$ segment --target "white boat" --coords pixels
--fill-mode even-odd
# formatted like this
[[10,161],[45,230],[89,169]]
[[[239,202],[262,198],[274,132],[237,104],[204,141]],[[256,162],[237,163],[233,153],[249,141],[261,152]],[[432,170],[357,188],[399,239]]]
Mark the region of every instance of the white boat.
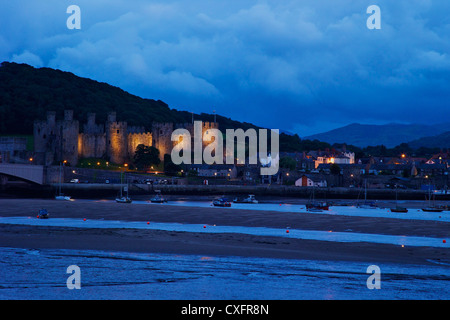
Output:
[[156,194],[153,198],[150,199],[150,202],[155,203],[163,203],[167,202],[167,199],[163,197],[160,190],[155,190]]
[[225,198],[218,198],[220,199],[215,199],[213,202],[213,206],[222,207],[231,207],[231,202],[230,202]]
[[62,194],[58,194],[60,195],[55,196],[55,200],[71,200],[71,197],[69,196],[65,196]]
[[259,201],[255,199],[255,195],[250,194],[247,198],[242,199],[236,198],[232,201],[235,203],[248,203],[257,204],[258,202]]
[[396,206],[395,208],[391,208],[390,211],[392,212],[403,213],[407,213],[408,211],[408,209],[404,207],[400,207],[398,204],[398,189],[396,184]]
[[445,208],[439,207],[435,204],[435,196],[431,194],[431,189],[429,189],[428,206],[424,208],[422,208],[422,211],[427,212],[441,212],[445,210],[443,209]]
[[367,202],[367,180],[365,180],[365,196],[364,203],[361,205],[357,204],[356,207],[362,209],[377,209],[378,207],[375,200],[375,202]]
[[65,196],[62,192],[62,164],[60,161],[60,165],[59,182],[59,191],[58,195],[55,196],[55,200],[71,200],[71,197],[69,196]]
[[125,196],[114,199],[117,201],[115,202],[122,203],[130,203],[132,202],[131,198],[127,197],[123,197]]
[[129,190],[128,182],[128,178],[127,181],[126,192],[126,196],[124,196],[122,190],[123,190],[122,183],[122,176],[121,179],[121,183],[120,192],[120,196],[115,199],[117,203],[132,203],[132,201],[128,194],[128,188]]

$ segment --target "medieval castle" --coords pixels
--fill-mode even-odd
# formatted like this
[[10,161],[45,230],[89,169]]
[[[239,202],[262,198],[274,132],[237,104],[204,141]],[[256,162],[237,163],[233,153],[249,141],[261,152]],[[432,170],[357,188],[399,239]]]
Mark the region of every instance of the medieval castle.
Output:
[[[156,147],[160,152],[160,157],[162,161],[165,154],[170,154],[174,144],[171,139],[173,130],[179,128],[187,129],[193,136],[193,123],[180,124],[166,123],[152,123],[152,131],[147,133],[143,127],[128,126],[127,122],[117,121],[115,112],[110,112],[104,125],[95,123],[95,113],[88,113],[87,120],[80,133],[79,121],[73,119],[73,110],[64,110],[64,120],[56,120],[56,112],[47,112],[47,119],[42,121],[34,121],[34,141],[35,161],[40,164],[49,165],[55,162],[66,161],[72,165],[76,165],[81,158],[102,158],[116,164],[123,164],[134,155],[136,148],[139,144]],[[218,123],[203,122],[202,127],[202,134],[209,129],[218,128]]]

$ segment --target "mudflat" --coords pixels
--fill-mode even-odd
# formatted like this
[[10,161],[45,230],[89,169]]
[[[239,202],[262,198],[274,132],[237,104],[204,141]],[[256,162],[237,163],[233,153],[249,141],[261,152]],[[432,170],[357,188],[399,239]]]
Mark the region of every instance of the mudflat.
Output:
[[[419,247],[403,247],[395,245],[360,242],[342,243],[338,242],[296,239],[285,237],[258,236],[234,233],[221,234],[116,228],[112,229],[32,226],[0,224],[0,246],[9,247],[96,250],[159,253],[241,256],[321,260],[362,261],[372,263],[390,262],[400,263],[428,264],[432,261],[450,262],[449,248]],[[30,199],[1,199],[0,204],[0,217],[17,216],[35,218],[39,209],[46,208],[50,214],[50,218],[73,218],[78,219],[135,221],[170,222],[210,225],[286,228],[310,230],[434,237],[450,240],[449,222],[403,219],[344,216],[337,215],[253,210],[243,210],[214,207],[187,207],[162,204],[147,204],[143,203],[121,204],[110,201],[91,201],[85,200],[65,201]]]

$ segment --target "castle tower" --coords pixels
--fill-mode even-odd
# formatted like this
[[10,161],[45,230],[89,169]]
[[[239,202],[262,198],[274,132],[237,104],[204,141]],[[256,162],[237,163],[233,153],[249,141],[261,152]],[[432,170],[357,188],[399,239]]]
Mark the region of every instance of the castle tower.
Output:
[[[219,127],[219,126],[217,122],[202,122],[202,138],[206,135],[204,134],[208,134],[208,130],[211,129],[218,129]],[[210,142],[203,141],[203,148],[205,148]]]
[[106,140],[106,154],[110,161],[111,162],[117,164],[123,164],[126,160],[128,152],[127,148],[128,144],[127,139],[127,122],[116,122],[116,112],[110,112],[107,117],[107,121],[105,126]]
[[95,123],[96,113],[87,113],[87,123],[83,127],[83,132],[79,134],[78,143],[78,151],[79,157],[84,158],[101,158],[105,155],[106,151],[106,136],[104,130],[104,126],[100,124]]
[[173,130],[173,123],[158,123],[154,122],[152,125],[152,146],[156,147],[160,152],[160,159],[163,161],[165,154],[171,154],[173,146],[173,141],[172,143],[171,137]]
[[61,121],[57,121],[56,125],[57,129],[56,136],[55,160],[59,162],[60,161],[67,161],[70,165],[75,166],[78,162],[78,144],[79,126],[79,122],[73,119],[73,110],[64,110],[64,119]]
[[42,121],[38,120],[34,122],[33,134],[34,136],[34,153],[35,163],[47,165],[51,164],[54,160],[54,155],[56,136],[57,129],[56,128],[56,112],[52,111],[48,111],[46,121]]
[[35,121],[33,130],[34,138],[34,147],[36,163],[47,165],[51,165],[52,163],[66,160],[68,162],[72,165],[76,165],[78,161],[78,142],[79,126],[78,121],[73,119],[73,110],[64,110],[64,120],[56,121],[56,112],[52,111],[47,112],[47,121]]

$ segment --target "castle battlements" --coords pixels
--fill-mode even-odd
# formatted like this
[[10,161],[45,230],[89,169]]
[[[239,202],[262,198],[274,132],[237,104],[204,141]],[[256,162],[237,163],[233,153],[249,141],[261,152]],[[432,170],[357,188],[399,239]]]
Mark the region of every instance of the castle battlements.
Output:
[[[74,166],[80,158],[105,158],[112,163],[121,164],[133,157],[137,146],[141,144],[156,147],[160,152],[160,157],[162,161],[165,154],[170,154],[174,144],[171,138],[174,128],[184,128],[193,133],[193,123],[164,123],[152,122],[151,131],[147,131],[141,126],[128,126],[127,121],[117,121],[116,112],[108,113],[106,122],[102,124],[96,124],[96,113],[88,113],[81,133],[79,129],[79,122],[73,119],[73,110],[65,110],[63,120],[56,121],[56,112],[52,111],[47,112],[47,119],[34,121],[35,152],[39,163],[50,164],[56,161],[66,160]],[[206,122],[202,124],[202,133],[211,128],[218,128],[218,123]]]

